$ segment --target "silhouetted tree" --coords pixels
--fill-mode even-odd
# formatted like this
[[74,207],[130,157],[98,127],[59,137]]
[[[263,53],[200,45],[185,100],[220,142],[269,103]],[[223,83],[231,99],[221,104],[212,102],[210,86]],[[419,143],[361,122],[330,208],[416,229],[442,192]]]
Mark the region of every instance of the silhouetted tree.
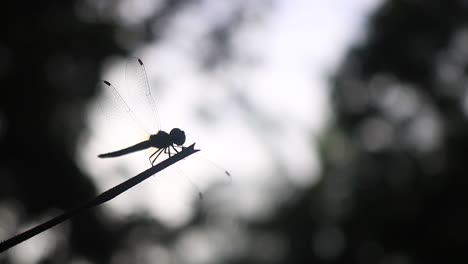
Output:
[[333,210],[325,209],[340,229],[347,246],[338,260],[348,263],[456,263],[468,259],[465,249],[468,241],[468,230],[465,224],[468,218],[465,208],[467,179],[466,174],[465,150],[468,146],[468,130],[466,100],[467,39],[468,5],[465,1],[388,1],[380,8],[371,21],[369,32],[363,44],[351,50],[334,80],[334,96],[336,119],[331,135],[324,140],[324,182],[330,184],[330,188],[323,188],[324,197],[331,197],[336,206]]
[[[466,88],[468,53],[468,5],[466,1],[420,1],[396,0],[385,2],[370,19],[367,35],[360,44],[350,50],[337,73],[331,79],[333,91],[334,119],[321,139],[321,151],[323,170],[321,182],[288,203],[271,218],[251,225],[252,232],[263,232],[277,234],[285,241],[283,247],[285,255],[276,261],[282,263],[393,263],[458,263],[468,260],[465,248],[468,243],[468,212],[465,207],[467,199],[466,152],[468,148]],[[243,263],[263,263],[251,255]]]

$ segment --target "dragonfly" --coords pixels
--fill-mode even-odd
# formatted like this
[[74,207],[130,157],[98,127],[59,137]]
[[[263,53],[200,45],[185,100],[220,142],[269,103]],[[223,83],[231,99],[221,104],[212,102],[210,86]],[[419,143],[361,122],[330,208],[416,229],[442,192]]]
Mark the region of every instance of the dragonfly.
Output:
[[[163,153],[170,157],[183,149],[186,138],[185,132],[179,128],[173,128],[168,132],[161,130],[160,122],[156,104],[151,92],[144,64],[140,58],[131,58],[126,62],[125,77],[125,82],[124,90],[117,90],[108,80],[103,80],[101,83],[107,95],[104,98],[105,103],[108,107],[107,115],[108,119],[112,116],[118,116],[118,122],[121,121],[135,128],[145,136],[146,140],[109,152],[97,155],[100,158],[114,158],[130,154],[144,150],[151,149],[153,153],[148,157],[151,167],[157,163],[158,159]],[[226,170],[222,169],[214,163],[212,165],[223,171],[223,172],[230,180],[231,174]],[[191,181],[189,182],[197,189],[200,197],[203,197],[200,189]],[[124,121],[125,119],[130,121],[131,125]]]
[[[150,155],[149,160],[153,167],[156,161],[159,156],[163,151],[171,157],[171,147],[176,153],[180,152],[175,148],[178,147],[183,148],[186,138],[184,131],[178,128],[173,128],[170,133],[160,130],[155,134],[150,135],[148,140],[143,141],[134,145],[122,149],[107,153],[99,154],[98,157],[103,158],[110,158],[117,157],[121,156],[153,147],[157,149],[154,153]],[[118,92],[108,81],[103,81],[106,85],[110,87],[113,91]],[[141,61],[138,62],[142,63]]]

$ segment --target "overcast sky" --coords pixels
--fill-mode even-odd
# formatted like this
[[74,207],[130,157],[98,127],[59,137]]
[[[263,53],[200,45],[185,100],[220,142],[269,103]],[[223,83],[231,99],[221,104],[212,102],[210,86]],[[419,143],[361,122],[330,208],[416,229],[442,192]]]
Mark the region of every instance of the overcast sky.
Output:
[[[229,39],[237,57],[211,72],[203,71],[196,62],[202,52],[210,52],[206,31],[234,15],[235,7],[254,5],[255,1],[196,1],[203,4],[188,6],[171,19],[158,42],[150,43],[134,52],[145,63],[164,131],[177,126],[185,130],[189,143],[196,141],[204,156],[232,173],[234,181],[228,186],[219,187],[218,192],[211,193],[207,199],[230,204],[231,214],[248,218],[267,216],[289,193],[318,181],[320,169],[313,140],[332,116],[329,105],[327,77],[335,70],[350,44],[358,40],[364,33],[367,15],[382,1],[378,0],[322,1],[298,0],[273,1],[272,9],[261,14],[260,19],[242,24]],[[176,172],[170,171],[149,182],[145,183],[109,204],[110,212],[123,216],[141,210],[157,217],[170,226],[182,225],[190,219],[193,209],[194,189],[199,188],[205,192],[213,182],[224,180],[222,174],[206,165],[194,169],[205,162],[196,160],[195,165],[185,168],[183,163]],[[80,151],[80,160],[83,168],[93,176],[103,191],[141,170],[142,159],[147,167],[147,158],[135,155],[110,161],[96,158],[96,154],[111,149],[98,138],[102,136],[112,139],[121,124],[115,124],[114,131],[105,131],[111,126],[102,123],[93,125],[94,133]],[[158,8],[157,1],[124,1],[118,11],[123,23],[132,24],[151,14],[150,10]],[[112,82],[118,88],[124,84],[124,65],[126,58],[113,58],[103,70],[103,78]],[[200,111],[204,114],[211,122],[200,117]],[[249,58],[255,58],[256,63],[246,62]],[[131,168],[126,166],[136,163],[140,164]],[[128,142],[137,142],[132,138]]]

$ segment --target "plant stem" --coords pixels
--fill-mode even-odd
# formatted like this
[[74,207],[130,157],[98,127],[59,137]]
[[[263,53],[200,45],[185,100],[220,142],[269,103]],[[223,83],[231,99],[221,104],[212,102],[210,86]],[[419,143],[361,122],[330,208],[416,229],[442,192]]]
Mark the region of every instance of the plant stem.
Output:
[[151,176],[181,160],[199,151],[194,148],[195,143],[176,154],[150,168],[112,188],[102,193],[93,199],[87,202],[49,220],[0,243],[0,252],[5,251],[14,246],[56,225],[69,219],[86,210],[104,203],[112,199],[133,187]]

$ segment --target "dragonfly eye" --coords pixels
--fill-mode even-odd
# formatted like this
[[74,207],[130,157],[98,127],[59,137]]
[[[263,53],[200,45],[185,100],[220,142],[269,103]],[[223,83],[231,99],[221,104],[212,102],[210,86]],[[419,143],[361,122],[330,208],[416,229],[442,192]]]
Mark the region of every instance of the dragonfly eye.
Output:
[[170,131],[170,135],[172,139],[172,140],[175,144],[180,146],[184,144],[186,139],[184,131],[181,130],[177,128],[175,128]]

